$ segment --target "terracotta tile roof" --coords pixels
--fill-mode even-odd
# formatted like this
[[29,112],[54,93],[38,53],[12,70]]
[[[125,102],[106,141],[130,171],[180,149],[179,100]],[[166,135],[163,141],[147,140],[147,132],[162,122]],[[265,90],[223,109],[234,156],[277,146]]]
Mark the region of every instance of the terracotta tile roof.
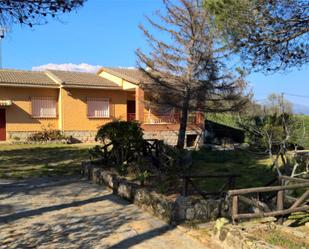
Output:
[[146,81],[147,78],[141,70],[134,68],[133,69],[127,68],[118,68],[104,67],[97,73],[104,71],[111,74],[130,82],[135,84],[139,84]]
[[111,81],[108,80],[97,75],[92,73],[76,72],[68,71],[52,70],[48,70],[47,73],[54,79],[64,86],[77,87],[85,88],[89,87],[110,88],[120,88],[119,86]]
[[0,72],[0,85],[8,85],[8,86],[12,85],[16,86],[45,87],[60,87],[57,83],[47,76],[45,72],[27,71],[17,70],[1,69]]

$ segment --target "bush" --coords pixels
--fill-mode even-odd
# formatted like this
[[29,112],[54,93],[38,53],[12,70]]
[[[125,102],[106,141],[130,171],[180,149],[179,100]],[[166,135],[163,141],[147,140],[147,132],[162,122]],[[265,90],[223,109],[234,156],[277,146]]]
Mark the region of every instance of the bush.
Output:
[[102,142],[103,146],[97,146],[92,149],[89,153],[94,157],[99,157],[105,159],[110,164],[114,165],[118,170],[120,174],[126,174],[127,170],[128,164],[133,161],[138,161],[138,157],[139,157],[143,150],[143,132],[141,127],[139,123],[135,122],[119,121],[113,121],[100,127],[96,136],[96,141]]
[[105,142],[106,142],[106,140],[110,141],[114,144],[120,144],[118,143],[128,144],[134,141],[139,142],[137,141],[142,141],[143,135],[143,131],[139,123],[135,122],[120,121],[116,120],[108,123],[100,127],[96,136],[96,141]]

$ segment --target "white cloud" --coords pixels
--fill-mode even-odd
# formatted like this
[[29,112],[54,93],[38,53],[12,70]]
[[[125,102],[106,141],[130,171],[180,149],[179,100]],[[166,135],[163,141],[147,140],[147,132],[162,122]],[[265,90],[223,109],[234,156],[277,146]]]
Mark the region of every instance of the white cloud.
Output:
[[53,70],[73,71],[80,72],[84,72],[95,73],[103,66],[97,65],[91,65],[86,63],[76,64],[71,63],[57,64],[50,63],[48,64],[37,66],[32,67],[32,70],[35,71]]
[[117,68],[126,69],[135,69],[137,68],[132,66],[130,67],[124,67],[120,66]]

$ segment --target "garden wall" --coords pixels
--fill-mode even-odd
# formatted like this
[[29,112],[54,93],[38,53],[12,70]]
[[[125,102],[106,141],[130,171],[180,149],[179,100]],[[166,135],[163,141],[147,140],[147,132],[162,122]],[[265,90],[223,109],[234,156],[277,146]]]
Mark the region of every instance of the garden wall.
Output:
[[130,201],[143,209],[148,211],[170,223],[177,223],[185,221],[208,221],[216,219],[223,216],[227,216],[227,203],[222,199],[205,199],[194,197],[185,197],[180,195],[173,199],[169,198],[166,196],[144,188],[137,184],[124,179],[113,173],[89,162],[82,162],[82,175],[97,184],[104,184],[111,188],[115,194]]
[[[73,138],[77,141],[86,142],[94,142],[97,131],[64,131],[63,134],[64,136]],[[37,131],[10,131],[6,133],[8,134],[8,140],[15,142],[18,141],[27,141],[27,138],[33,134],[39,132]]]

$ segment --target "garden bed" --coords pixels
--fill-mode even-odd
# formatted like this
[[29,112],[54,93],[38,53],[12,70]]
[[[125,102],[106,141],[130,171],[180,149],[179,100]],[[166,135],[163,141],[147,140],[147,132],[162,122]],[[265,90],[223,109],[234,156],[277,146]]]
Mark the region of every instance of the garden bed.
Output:
[[82,175],[95,183],[104,184],[111,188],[114,194],[116,194],[123,198],[124,198],[170,223],[176,223],[188,221],[208,221],[217,219],[219,217],[227,216],[228,206],[223,198],[212,199],[214,198],[204,199],[201,197],[193,196],[185,197],[175,193],[172,195],[166,195],[159,193],[152,188],[147,188],[147,186],[142,187],[137,183],[121,177],[116,173],[106,168],[94,164],[90,161],[82,162]]

